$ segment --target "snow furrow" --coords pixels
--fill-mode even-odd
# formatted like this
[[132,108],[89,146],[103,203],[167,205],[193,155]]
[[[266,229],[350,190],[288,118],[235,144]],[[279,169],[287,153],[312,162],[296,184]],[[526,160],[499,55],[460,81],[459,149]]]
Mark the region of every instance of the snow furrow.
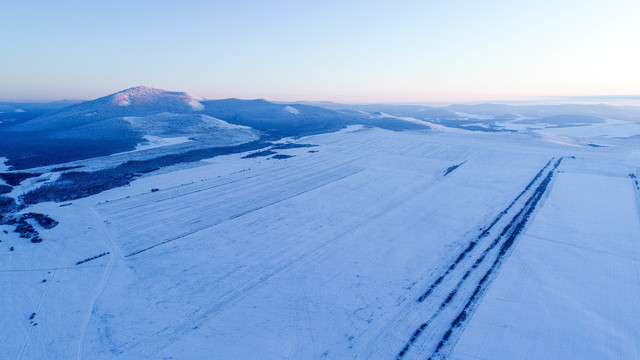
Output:
[[245,297],[257,288],[262,286],[274,277],[286,272],[294,266],[309,259],[316,258],[328,248],[350,236],[369,224],[374,223],[386,214],[390,208],[400,207],[409,198],[415,195],[409,189],[389,204],[381,204],[384,206],[372,208],[361,222],[355,223],[344,231],[315,245],[292,257],[284,256],[282,261],[276,261],[254,278],[250,279],[212,301],[206,306],[202,307],[195,312],[176,324],[159,330],[147,337],[126,342],[111,350],[113,354],[119,355],[129,358],[145,358],[172,344],[187,333],[196,330],[209,319],[217,314],[231,304],[235,303],[241,298]]
[[[247,214],[281,202],[292,198],[353,175],[365,170],[361,168],[347,167],[338,169],[331,171],[324,171],[317,174],[312,174],[307,178],[298,179],[298,181],[292,180],[287,184],[292,187],[277,194],[270,194],[273,196],[253,197],[249,197],[249,202],[246,207],[238,209],[234,203],[231,207],[226,207],[215,216],[208,217],[204,220],[201,215],[194,222],[194,226],[190,229],[185,231],[181,229],[180,234],[168,238],[162,241],[134,251],[124,256],[131,257],[154,248],[168,243],[221,223]],[[180,222],[184,223],[184,219],[180,219]]]
[[[470,297],[467,300],[463,308],[452,322],[449,328],[442,337],[429,359],[441,359],[446,357],[446,352],[442,351],[449,343],[452,339],[452,335],[459,335],[466,322],[477,305],[479,300],[490,284],[503,261],[505,256],[514,243],[517,237],[522,231],[527,223],[536,206],[544,194],[554,174],[563,158],[559,158],[543,181],[537,188],[525,205],[513,219],[501,234],[500,237],[507,236],[505,241],[502,244],[495,259],[478,283]],[[458,334],[453,334],[455,330]]]
[[545,170],[551,163],[550,159],[546,164],[534,177],[521,193],[510,203],[508,207],[503,210],[489,225],[482,229],[481,233],[473,240],[469,242],[468,246],[457,256],[455,261],[447,267],[444,273],[440,275],[418,299],[417,302],[423,302],[432,292],[457,266],[476,246],[482,239],[486,237],[493,228],[511,209],[514,205],[534,184],[541,176]]
[[[555,170],[560,165],[561,157],[548,172],[544,179],[537,183],[551,163],[552,159],[544,166],[527,186],[501,214],[488,226],[484,228],[481,232],[447,269],[417,301],[421,304],[427,297],[432,296],[442,300],[438,302],[434,301],[427,303],[429,309],[426,313],[432,313],[431,317],[426,321],[420,324],[397,355],[395,359],[405,359],[411,350],[412,357],[417,357],[425,351],[433,351],[432,355],[438,355],[449,340],[454,329],[460,327],[467,318],[470,310],[486,287],[488,277],[496,270],[505,254],[523,228],[532,212],[545,191]],[[497,224],[501,224],[502,229],[480,254],[476,245],[484,238],[494,233],[493,229]],[[522,205],[513,206],[520,203],[521,198],[535,185],[537,185]],[[448,293],[445,289],[436,289],[442,284],[450,285],[456,283]],[[516,212],[509,222],[505,224],[504,216]],[[449,328],[444,334],[437,335],[437,329]],[[468,265],[466,271],[459,269],[458,265],[463,263]],[[471,296],[462,300],[454,301],[456,297],[464,295]],[[495,257],[490,266],[484,259]],[[422,336],[427,328],[432,328],[428,336]],[[459,313],[459,306],[466,301],[463,309]],[[451,318],[455,319],[449,323],[446,322]],[[445,281],[445,277],[453,279]],[[454,280],[461,275],[457,282]]]

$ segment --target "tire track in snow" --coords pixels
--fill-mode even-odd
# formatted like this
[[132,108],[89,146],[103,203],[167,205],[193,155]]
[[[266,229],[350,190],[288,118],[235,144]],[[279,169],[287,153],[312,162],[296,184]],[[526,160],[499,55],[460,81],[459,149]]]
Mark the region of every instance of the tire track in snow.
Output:
[[[50,277],[49,281],[47,281],[47,286],[44,294],[39,303],[37,308],[35,312],[36,316],[40,315],[43,305],[54,284],[54,280],[57,274],[57,269],[59,269],[63,258],[66,253],[67,246],[74,228],[75,228],[75,223],[73,223],[68,234],[66,238],[62,249]],[[26,350],[34,327],[38,323],[34,321],[35,324],[29,326],[29,329],[26,334],[19,354],[18,359],[23,359]]]
[[480,234],[473,240],[469,242],[468,246],[457,256],[455,261],[446,269],[444,273],[440,275],[418,299],[417,302],[423,302],[433,291],[457,266],[476,246],[480,241],[488,235],[491,230],[510,210],[514,205],[533,185],[542,175],[546,168],[550,165],[552,160],[549,160],[546,164],[535,176],[525,188],[489,225],[482,229]]
[[101,221],[99,215],[93,207],[90,209],[84,210],[92,213],[94,218],[96,228],[103,234],[102,238],[112,254],[109,258],[109,261],[101,279],[95,294],[91,299],[84,321],[76,355],[77,360],[82,359],[84,351],[86,336],[91,318],[97,301],[102,295],[106,288],[117,257],[118,259],[122,259],[122,255],[117,247],[114,243],[104,225],[103,221]]
[[[404,358],[431,324],[436,321],[443,322],[442,316],[452,315],[450,307],[455,297],[463,290],[472,291],[468,298],[462,300],[464,305],[461,311],[454,313],[455,319],[450,323],[446,332],[440,337],[434,337],[432,332],[429,338],[423,341],[421,348],[433,349],[430,358],[442,357],[443,349],[450,341],[454,332],[463,326],[492,279],[492,274],[496,272],[501,264],[505,255],[513,244],[516,238],[523,229],[539,201],[545,193],[554,173],[563,158],[559,158],[544,178],[531,194],[523,205],[497,236],[479,255],[450,292],[435,310],[430,318],[416,329],[396,357],[397,360]],[[480,241],[491,233],[491,229],[506,215],[515,211],[510,211],[522,196],[526,194],[541,177],[550,165],[552,158],[507,208],[496,217],[492,223],[483,229],[478,237],[472,241],[469,245],[447,269],[416,302],[423,303],[443,281],[477,245]],[[494,260],[481,278],[474,283],[479,276],[475,273],[480,269],[484,270],[483,263],[490,256],[495,256]],[[437,345],[431,342],[437,341]],[[445,283],[450,285],[450,281]]]
[[486,271],[462,309],[451,324],[450,328],[444,334],[429,359],[440,358],[445,357],[441,351],[448,343],[452,336],[454,331],[460,332],[463,326],[469,318],[471,313],[477,306],[479,300],[495,277],[493,274],[498,271],[503,262],[505,256],[511,248],[519,234],[521,233],[540,200],[545,193],[548,186],[554,174],[555,169],[558,167],[563,158],[559,158],[554,165],[553,169],[549,172],[543,181],[538,187],[525,206],[509,224],[509,230],[505,228],[499,237],[507,236],[490,268]]

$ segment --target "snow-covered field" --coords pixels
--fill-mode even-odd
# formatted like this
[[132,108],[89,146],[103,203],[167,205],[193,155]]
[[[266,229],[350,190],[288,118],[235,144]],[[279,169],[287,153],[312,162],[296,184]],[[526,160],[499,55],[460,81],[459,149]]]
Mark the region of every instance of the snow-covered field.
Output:
[[589,147],[581,137],[574,143],[552,142],[535,134],[422,131],[399,132],[353,126],[338,132],[300,138],[295,142],[317,146],[276,150],[284,159],[263,156],[243,158],[247,153],[214,157],[187,168],[177,167],[138,179],[129,185],[69,203],[39,203],[28,210],[47,214],[60,222],[56,228],[40,231],[45,241],[37,245],[17,237],[9,226],[0,225],[0,269],[0,298],[5,310],[0,313],[0,345],[5,359],[108,359],[399,359],[451,358],[460,359],[591,359],[631,359],[640,357],[639,256],[640,222],[638,216],[640,193],[630,173],[637,173],[640,156],[633,140],[610,141],[607,147]]
[[550,357],[568,359],[638,359],[639,336],[637,319],[640,315],[640,272],[638,267],[640,256],[638,209],[633,184],[624,169],[601,163],[598,169],[586,169],[577,162],[567,164],[557,178],[549,198],[532,223],[481,304],[457,346],[452,358],[457,359],[483,358],[488,359],[541,359]]

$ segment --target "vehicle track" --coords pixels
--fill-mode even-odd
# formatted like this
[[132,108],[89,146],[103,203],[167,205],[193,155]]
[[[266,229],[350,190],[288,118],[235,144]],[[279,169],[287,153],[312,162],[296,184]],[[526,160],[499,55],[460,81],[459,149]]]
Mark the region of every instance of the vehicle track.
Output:
[[82,359],[85,345],[86,337],[92,315],[97,301],[104,292],[106,288],[116,261],[117,259],[121,259],[122,255],[118,248],[114,243],[104,225],[95,209],[91,208],[84,211],[93,213],[93,216],[95,225],[98,230],[103,235],[102,237],[106,245],[109,249],[109,253],[114,255],[109,257],[109,261],[104,271],[97,289],[89,304],[83,325],[81,335],[76,354],[76,359]]
[[457,256],[455,261],[447,267],[447,268],[429,287],[417,300],[419,302],[423,302],[433,291],[457,266],[477,245],[481,240],[487,236],[492,229],[511,209],[516,203],[535,183],[542,175],[545,170],[551,163],[552,159],[546,163],[546,164],[534,177],[521,193],[487,226],[483,228],[478,236],[471,241],[469,243],[465,249]]
[[552,169],[548,174],[523,207],[499,236],[506,239],[502,244],[495,259],[478,283],[470,297],[467,300],[463,308],[452,322],[449,328],[442,337],[429,359],[444,358],[446,354],[441,350],[446,347],[451,339],[454,331],[460,333],[471,312],[476,308],[479,300],[495,277],[494,273],[498,271],[504,260],[505,256],[509,251],[514,243],[518,235],[521,233],[540,200],[545,193],[555,171],[563,159],[559,158]]
[[[518,235],[521,233],[540,200],[545,193],[555,171],[563,159],[559,158],[542,179],[542,177],[553,159],[549,161],[512,203],[502,212],[465,248],[441,276],[418,298],[417,303],[422,303],[429,297],[436,297],[432,301],[425,303],[429,308],[427,312],[432,314],[428,320],[419,325],[396,356],[396,359],[423,357],[425,352],[431,354],[429,359],[444,358],[447,351],[452,349],[451,343],[454,338],[459,336],[463,327],[470,317],[471,313],[491,282]],[[482,239],[491,235],[497,236],[482,251],[475,249]],[[514,214],[497,235],[495,229],[497,224],[503,225],[505,215]],[[445,289],[437,289],[441,285],[450,285],[456,283],[448,293]],[[466,271],[457,268],[459,264],[467,265]],[[522,205],[520,200],[525,194],[529,195]],[[434,329],[425,336],[427,329]],[[443,327],[448,330],[438,333]],[[454,277],[448,281],[443,281],[449,277]],[[455,282],[456,276],[460,276],[459,280]],[[534,190],[528,192],[535,186]],[[443,297],[441,301],[436,300]]]
[[[75,224],[73,224],[70,229],[69,233],[67,235],[63,246],[59,256],[49,278],[44,295],[42,297],[35,312],[34,312],[38,317],[41,313],[43,305],[52,288],[54,286],[55,281],[54,281],[63,258],[66,253],[67,247],[72,233],[74,228],[75,228]],[[24,338],[18,358],[19,359],[23,358],[35,325],[29,326],[29,328]]]

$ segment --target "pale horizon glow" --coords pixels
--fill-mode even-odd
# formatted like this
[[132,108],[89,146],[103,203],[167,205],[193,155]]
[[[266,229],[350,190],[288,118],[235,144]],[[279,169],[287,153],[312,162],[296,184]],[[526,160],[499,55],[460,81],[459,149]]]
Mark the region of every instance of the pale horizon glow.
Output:
[[[640,48],[637,43],[640,32],[640,4],[637,0],[583,1],[572,0],[523,2],[500,0],[477,2],[466,0],[454,2],[418,1],[389,2],[385,1],[316,2],[308,1],[182,1],[134,1],[86,2],[65,0],[56,2],[26,1],[3,4],[4,16],[0,26],[0,39],[4,50],[0,60],[0,101],[52,101],[64,99],[93,99],[134,86],[143,85],[175,91],[183,91],[207,98],[262,98],[274,101],[330,101],[346,103],[427,103],[531,101],[556,98],[601,97],[610,102],[638,104],[638,98],[625,99],[625,95],[640,95]],[[607,98],[619,94],[621,99]]]

